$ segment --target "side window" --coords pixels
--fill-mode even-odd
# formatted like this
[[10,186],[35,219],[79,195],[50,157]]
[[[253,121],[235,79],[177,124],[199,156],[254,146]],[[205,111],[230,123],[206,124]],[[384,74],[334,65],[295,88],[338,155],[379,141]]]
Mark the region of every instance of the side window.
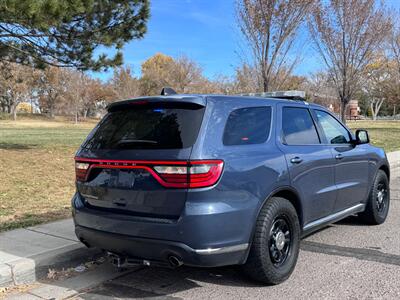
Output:
[[341,124],[333,117],[329,113],[319,110],[315,110],[316,115],[319,123],[327,139],[329,144],[345,144],[350,142],[350,137],[349,133],[343,125]]
[[320,142],[319,137],[315,126],[310,113],[308,109],[304,108],[290,107],[284,107],[282,114],[282,127],[283,131],[284,141],[287,145],[296,145],[319,144]]
[[225,128],[223,138],[223,145],[240,145],[257,144],[265,142],[268,138],[271,125],[271,107],[254,107],[250,108],[245,108],[234,110],[229,116]]

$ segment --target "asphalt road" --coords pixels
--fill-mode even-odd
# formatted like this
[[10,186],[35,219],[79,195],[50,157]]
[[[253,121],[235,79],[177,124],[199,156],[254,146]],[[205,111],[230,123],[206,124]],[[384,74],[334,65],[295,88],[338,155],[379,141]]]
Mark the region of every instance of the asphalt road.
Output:
[[76,299],[138,299],[142,298],[151,299],[304,299],[400,299],[400,169],[396,169],[392,177],[392,199],[389,217],[384,225],[376,226],[367,226],[358,223],[356,218],[352,217],[330,226],[308,237],[302,241],[299,259],[295,270],[290,279],[278,286],[264,286],[256,284],[244,277],[236,267],[230,267],[211,269],[201,269],[183,267],[174,270],[155,268],[142,268],[131,272],[125,275],[97,286],[79,295]]

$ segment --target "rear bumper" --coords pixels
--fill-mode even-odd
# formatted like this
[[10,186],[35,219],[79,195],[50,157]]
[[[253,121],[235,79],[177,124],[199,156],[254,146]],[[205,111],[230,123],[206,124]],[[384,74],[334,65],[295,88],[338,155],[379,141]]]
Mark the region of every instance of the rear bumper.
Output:
[[138,261],[143,260],[150,261],[156,265],[168,265],[169,258],[173,256],[181,260],[183,264],[191,266],[212,267],[227,265],[239,264],[244,263],[244,259],[246,255],[248,244],[239,245],[213,249],[194,249],[182,243],[161,240],[147,239],[128,236],[112,233],[103,232],[79,226],[75,226],[75,231],[78,238],[89,246],[94,246],[124,257],[136,259]]
[[[178,220],[155,220],[125,215],[115,214],[94,209],[85,206],[78,192],[72,199],[72,204],[76,235],[83,242],[92,247],[96,247],[115,254],[140,260],[148,260],[158,262],[167,262],[171,256],[177,257],[186,265],[193,266],[212,267],[239,264],[243,264],[247,258],[252,227],[253,213],[252,209],[241,206],[236,209],[227,209],[226,205],[219,211],[217,202],[213,207],[213,213],[206,212],[204,208],[188,203],[184,213]],[[196,207],[194,214],[190,207]],[[205,205],[210,206],[209,201]]]

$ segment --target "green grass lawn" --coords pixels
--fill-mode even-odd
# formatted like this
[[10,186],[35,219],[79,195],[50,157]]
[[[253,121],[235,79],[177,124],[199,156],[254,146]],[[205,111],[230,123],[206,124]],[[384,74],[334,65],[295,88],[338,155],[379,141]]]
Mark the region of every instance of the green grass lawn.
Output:
[[70,199],[74,191],[74,165],[73,158],[76,150],[89,132],[95,125],[94,121],[76,125],[66,121],[22,120],[20,121],[0,121],[0,231],[29,226],[70,216]]
[[353,130],[360,129],[364,129],[368,130],[372,144],[385,149],[386,152],[400,150],[400,121],[348,121],[347,125]]
[[[56,121],[27,119],[16,121],[0,120],[0,231],[29,226],[70,216],[70,199],[74,192],[74,153],[88,133],[95,125],[97,121],[92,121],[76,125],[65,120],[54,120]],[[373,144],[384,148],[388,151],[400,150],[400,122],[381,122],[353,121],[348,124],[352,129],[363,128],[369,130],[371,138]]]

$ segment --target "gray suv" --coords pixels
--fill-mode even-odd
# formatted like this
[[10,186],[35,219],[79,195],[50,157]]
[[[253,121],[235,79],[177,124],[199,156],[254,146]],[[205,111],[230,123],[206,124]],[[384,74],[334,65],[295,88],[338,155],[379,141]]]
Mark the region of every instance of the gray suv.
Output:
[[251,97],[204,95],[172,95],[140,98],[116,102],[109,106],[107,114],[89,135],[76,154],[76,193],[72,200],[76,235],[87,247],[98,247],[108,252],[118,266],[137,264],[176,267],[181,265],[210,267],[239,264],[250,277],[268,284],[277,284],[288,278],[295,267],[299,251],[300,238],[328,224],[355,214],[368,224],[380,224],[385,221],[389,208],[389,166],[384,150],[370,145],[367,131],[359,130],[354,134],[324,107],[300,101]]

